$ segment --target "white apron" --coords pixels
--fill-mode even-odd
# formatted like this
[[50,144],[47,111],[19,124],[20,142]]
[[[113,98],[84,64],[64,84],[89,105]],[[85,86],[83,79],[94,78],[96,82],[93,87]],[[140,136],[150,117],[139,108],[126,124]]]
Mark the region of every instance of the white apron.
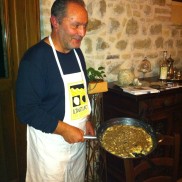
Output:
[[[26,182],[83,182],[85,173],[85,165],[86,147],[85,143],[81,143],[70,144],[66,142],[62,136],[55,134],[50,134],[44,133],[39,130],[34,129],[33,127],[27,126],[27,167]],[[77,127],[85,131],[86,116],[89,115],[91,110],[89,101],[88,96],[86,92],[87,88],[86,82],[80,61],[80,60],[75,50],[74,50],[81,72],[65,75],[64,75],[58,59],[57,54],[50,36],[49,35],[49,40],[51,44],[54,54],[61,76],[63,79],[65,90],[65,115],[63,121],[69,124]],[[83,89],[77,88],[77,85],[82,85],[85,87]]]

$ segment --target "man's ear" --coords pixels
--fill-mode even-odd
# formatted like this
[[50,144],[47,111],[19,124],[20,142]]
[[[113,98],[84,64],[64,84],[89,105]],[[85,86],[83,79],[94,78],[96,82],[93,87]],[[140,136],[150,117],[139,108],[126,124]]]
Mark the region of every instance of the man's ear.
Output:
[[54,29],[57,29],[59,25],[57,18],[55,16],[51,16],[50,20],[51,24]]

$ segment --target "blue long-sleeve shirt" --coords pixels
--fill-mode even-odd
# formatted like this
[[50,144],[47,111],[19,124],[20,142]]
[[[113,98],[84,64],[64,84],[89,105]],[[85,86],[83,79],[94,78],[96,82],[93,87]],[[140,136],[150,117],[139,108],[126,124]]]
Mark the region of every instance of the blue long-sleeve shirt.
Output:
[[[65,97],[63,81],[60,74],[51,46],[47,44],[42,40],[27,51],[23,57],[20,63],[16,85],[16,111],[17,115],[22,123],[25,123],[37,129],[47,133],[53,133],[57,126],[59,120],[63,120],[65,112]],[[57,52],[60,63],[64,74],[74,73],[80,71],[79,65],[78,64],[73,50],[66,54]],[[80,49],[76,49],[82,65],[85,75],[87,81],[88,83],[88,78],[87,78],[85,61],[82,53]]]

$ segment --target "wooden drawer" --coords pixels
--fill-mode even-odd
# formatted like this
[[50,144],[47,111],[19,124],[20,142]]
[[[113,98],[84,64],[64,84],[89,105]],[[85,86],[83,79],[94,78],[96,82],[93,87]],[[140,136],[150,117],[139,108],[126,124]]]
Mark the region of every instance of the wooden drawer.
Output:
[[161,109],[165,109],[171,107],[172,107],[178,103],[177,95],[169,95],[171,96],[155,97],[154,97],[150,99],[145,100],[141,100],[139,103],[139,112],[140,112],[144,111],[142,110],[149,111]]

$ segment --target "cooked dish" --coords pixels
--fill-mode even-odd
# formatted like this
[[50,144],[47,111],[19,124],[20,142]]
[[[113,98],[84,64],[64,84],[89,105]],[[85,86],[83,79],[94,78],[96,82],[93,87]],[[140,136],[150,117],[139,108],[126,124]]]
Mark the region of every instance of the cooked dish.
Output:
[[150,152],[153,146],[153,144],[151,136],[142,128],[134,126],[128,125],[113,125],[115,126],[108,127],[104,133],[103,134],[101,140],[101,144],[105,150],[106,150],[112,154],[119,156],[123,158],[132,158],[136,157],[137,154],[146,155]]

